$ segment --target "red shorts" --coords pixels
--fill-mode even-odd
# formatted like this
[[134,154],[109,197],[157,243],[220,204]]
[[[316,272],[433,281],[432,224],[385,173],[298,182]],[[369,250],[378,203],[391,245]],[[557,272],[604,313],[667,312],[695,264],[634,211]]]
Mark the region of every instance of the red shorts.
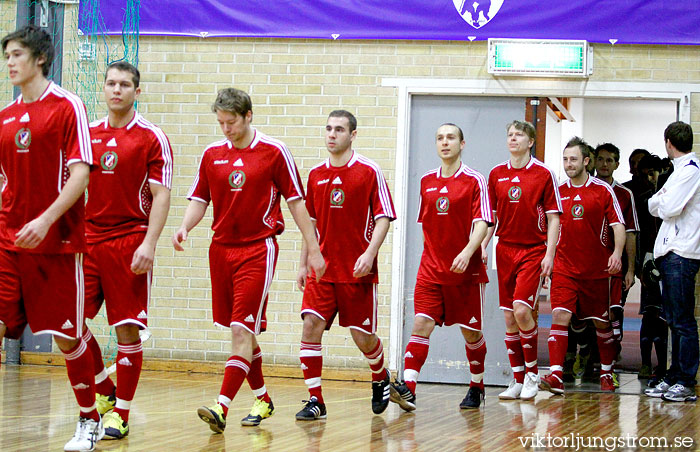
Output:
[[0,250],[0,321],[7,326],[6,338],[20,338],[27,322],[34,334],[51,334],[71,339],[78,338],[82,335],[84,297],[83,284],[83,254],[37,254]]
[[326,321],[326,330],[329,330],[337,313],[340,326],[347,327],[363,331],[369,334],[375,333],[377,324],[377,283],[344,283],[316,282],[315,278],[308,276],[303,297],[301,313],[302,317],[306,314],[313,314]]
[[537,292],[540,285],[540,276],[542,272],[541,263],[546,253],[545,245],[527,248],[510,246],[499,241],[496,248],[496,261],[498,280],[500,309],[512,311],[514,303],[522,303],[534,310],[536,302]]
[[222,246],[212,242],[209,249],[210,272],[212,284],[212,306],[214,323],[227,328],[235,324],[243,327],[256,335],[266,330],[266,306],[268,298],[268,291],[273,278],[279,249],[276,240],[271,237],[245,246],[233,247]]
[[416,282],[414,297],[414,306],[415,316],[421,316],[430,318],[439,326],[448,326],[456,324],[461,327],[476,331],[482,331],[484,293],[485,283],[466,283],[459,285],[446,285],[430,282],[419,278]]
[[596,319],[602,321],[609,321],[610,293],[610,278],[592,279],[580,279],[556,273],[552,277],[550,293],[551,310],[561,309],[576,315],[579,320]]
[[612,275],[610,278],[610,307],[617,307],[621,308],[623,306],[622,299],[622,294],[623,278],[621,277],[622,273],[618,273],[617,275]]
[[115,326],[125,324],[134,324],[142,328],[147,328],[147,315],[150,296],[151,278],[151,272],[138,275],[134,274],[130,268],[134,253],[143,241],[145,234],[135,233],[89,245],[84,264],[85,282],[85,316],[92,319],[96,316],[105,301],[107,317],[110,326]]

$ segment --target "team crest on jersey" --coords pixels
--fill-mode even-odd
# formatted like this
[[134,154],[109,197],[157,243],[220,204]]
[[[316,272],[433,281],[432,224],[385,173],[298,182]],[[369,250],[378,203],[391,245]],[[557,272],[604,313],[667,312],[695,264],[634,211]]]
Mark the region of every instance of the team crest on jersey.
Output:
[[31,132],[29,128],[22,128],[18,130],[15,136],[15,143],[18,148],[22,150],[28,149],[31,143]]
[[115,152],[111,151],[107,151],[101,156],[100,161],[102,168],[107,171],[113,171],[117,165],[118,161],[118,156]]
[[343,190],[339,188],[336,188],[331,191],[330,197],[330,201],[333,206],[340,206],[344,203],[345,199],[345,195]]
[[456,9],[464,21],[476,29],[479,29],[493,19],[500,9],[504,2],[504,0],[452,0]]
[[439,213],[444,213],[448,211],[449,207],[449,199],[446,197],[440,197],[436,202],[436,207]]
[[238,189],[242,187],[245,183],[246,177],[245,173],[241,170],[234,170],[229,176],[229,183],[233,188]]
[[583,216],[584,212],[584,207],[580,204],[576,204],[571,208],[571,212],[574,218],[580,218]]
[[522,189],[518,186],[513,186],[509,188],[508,195],[511,200],[518,201],[522,194]]

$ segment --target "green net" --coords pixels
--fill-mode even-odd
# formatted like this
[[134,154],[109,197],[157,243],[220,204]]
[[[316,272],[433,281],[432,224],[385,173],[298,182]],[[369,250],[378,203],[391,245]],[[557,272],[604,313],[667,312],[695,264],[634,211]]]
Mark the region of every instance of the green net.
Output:
[[[114,61],[125,60],[137,66],[139,46],[139,22],[140,0],[124,0],[124,10],[122,34],[115,36],[106,35],[100,7],[100,0],[70,0],[0,0],[0,34],[4,36],[29,22],[42,26],[51,34],[58,57],[52,66],[49,78],[59,82],[67,89],[79,95],[86,106],[90,121],[106,115],[102,94],[102,83],[106,67]],[[114,362],[117,354],[117,341],[113,329],[109,327],[103,308],[97,318],[87,321],[88,326],[103,347],[103,357],[107,363]],[[7,76],[6,62],[2,57],[0,83],[0,109],[14,100],[14,89]],[[114,2],[110,2],[110,7],[117,7]]]

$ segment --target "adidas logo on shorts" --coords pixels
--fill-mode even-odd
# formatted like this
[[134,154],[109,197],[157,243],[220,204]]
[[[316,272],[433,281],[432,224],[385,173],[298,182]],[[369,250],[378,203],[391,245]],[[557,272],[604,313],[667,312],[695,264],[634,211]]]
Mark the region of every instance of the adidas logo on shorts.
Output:
[[478,322],[476,318],[474,317],[473,316],[469,322],[469,324],[477,323]]
[[147,317],[147,315],[143,309],[138,315],[137,318],[140,319],[146,319]]
[[74,327],[74,325],[69,321],[71,320],[66,320],[62,326],[61,328],[64,329],[69,329]]
[[245,322],[254,322],[255,320],[253,316],[251,315],[253,314],[249,314],[245,319]]
[[369,326],[370,324],[370,322],[368,318],[361,324],[364,326]]

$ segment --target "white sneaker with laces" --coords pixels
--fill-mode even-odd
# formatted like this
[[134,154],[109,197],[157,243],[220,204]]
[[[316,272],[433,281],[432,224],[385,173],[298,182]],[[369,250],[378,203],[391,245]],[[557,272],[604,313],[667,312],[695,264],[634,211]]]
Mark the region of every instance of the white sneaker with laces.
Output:
[[64,451],[69,452],[87,452],[95,450],[96,443],[104,437],[104,430],[102,420],[98,422],[81,416],[77,424],[73,438],[65,444]]
[[538,375],[532,372],[529,372],[525,374],[523,386],[520,395],[520,400],[530,400],[534,399],[538,392],[539,388],[540,379]]
[[502,400],[514,400],[519,398],[523,387],[523,383],[519,383],[514,379],[513,379],[506,390],[500,393],[498,397]]

